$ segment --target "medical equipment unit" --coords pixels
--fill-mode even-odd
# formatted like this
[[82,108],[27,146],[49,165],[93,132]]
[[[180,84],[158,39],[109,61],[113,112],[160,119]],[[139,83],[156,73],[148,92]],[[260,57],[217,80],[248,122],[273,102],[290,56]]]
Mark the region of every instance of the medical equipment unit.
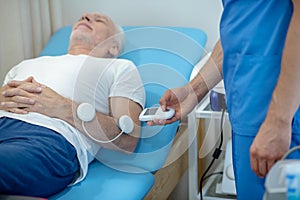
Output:
[[274,165],[269,172],[266,177],[265,186],[265,193],[263,199],[266,200],[300,200],[300,159],[287,159],[288,156],[297,150],[300,151],[300,146],[296,146],[289,150],[283,157],[283,158]]
[[[164,126],[149,127],[143,121],[141,131],[141,136],[137,148],[133,154],[127,154],[102,148],[98,153],[97,158],[89,166],[89,170],[86,178],[78,184],[67,188],[61,192],[49,198],[51,200],[59,200],[104,199],[127,199],[134,200],[147,199],[147,195],[156,182],[154,174],[163,167],[172,146],[173,141],[179,126],[179,122]],[[146,93],[146,107],[151,107],[157,105],[162,94],[168,89],[184,85],[188,82],[192,69],[201,58],[206,41],[206,34],[200,29],[184,27],[169,27],[123,26],[126,38],[124,51],[120,56],[120,58],[131,60],[137,67],[142,79]],[[72,26],[65,26],[55,32],[39,56],[55,56],[67,53],[69,38]]]

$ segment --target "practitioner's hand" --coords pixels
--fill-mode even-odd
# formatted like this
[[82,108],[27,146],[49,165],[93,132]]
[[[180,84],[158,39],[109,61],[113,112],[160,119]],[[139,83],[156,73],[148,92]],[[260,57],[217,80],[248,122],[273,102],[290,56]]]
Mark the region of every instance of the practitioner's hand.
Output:
[[291,136],[291,123],[285,123],[280,120],[276,120],[275,117],[268,117],[265,121],[260,128],[258,133],[254,140],[254,141],[250,149],[250,156],[251,166],[254,172],[260,177],[265,177],[275,163],[277,161],[281,159],[283,155],[287,152],[290,146]]
[[163,125],[172,123],[178,120],[180,120],[193,110],[193,109],[197,104],[198,103],[197,98],[192,88],[191,88],[188,83],[186,86],[173,89],[169,90],[167,90],[161,98],[160,100],[160,104],[163,110],[165,110],[168,108],[172,108],[176,111],[175,112],[174,116],[170,119],[164,120],[158,120],[148,121],[147,124],[151,126],[156,125]]

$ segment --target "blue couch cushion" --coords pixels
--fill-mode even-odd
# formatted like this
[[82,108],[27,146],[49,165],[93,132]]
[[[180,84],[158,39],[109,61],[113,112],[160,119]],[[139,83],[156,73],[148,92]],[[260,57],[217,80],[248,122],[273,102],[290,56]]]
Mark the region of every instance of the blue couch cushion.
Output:
[[127,173],[121,172],[114,169],[107,167],[99,162],[95,161],[90,164],[89,171],[85,180],[71,187],[69,187],[63,191],[49,198],[49,200],[97,200],[101,199],[106,200],[119,200],[123,199],[138,200],[144,199],[143,198],[151,188],[154,183],[154,176],[150,173],[141,173],[137,174]]

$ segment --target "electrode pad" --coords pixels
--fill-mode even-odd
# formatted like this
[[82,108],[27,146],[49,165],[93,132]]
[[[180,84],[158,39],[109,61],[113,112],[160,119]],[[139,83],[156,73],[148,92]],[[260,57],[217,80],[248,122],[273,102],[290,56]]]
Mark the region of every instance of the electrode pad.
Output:
[[85,122],[88,122],[93,120],[96,114],[95,108],[90,104],[88,103],[82,103],[78,106],[77,111],[77,115],[79,119]]
[[124,115],[120,117],[118,122],[119,126],[119,127],[123,132],[128,134],[132,132],[134,128],[134,124],[131,118],[127,115]]

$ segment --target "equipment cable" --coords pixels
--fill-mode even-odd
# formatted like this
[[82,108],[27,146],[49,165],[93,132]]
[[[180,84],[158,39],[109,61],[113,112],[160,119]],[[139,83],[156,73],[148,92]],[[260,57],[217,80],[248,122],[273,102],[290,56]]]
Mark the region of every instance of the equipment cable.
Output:
[[209,165],[201,177],[199,186],[200,196],[201,200],[203,200],[203,195],[202,191],[203,185],[204,180],[205,180],[212,175],[219,174],[221,173],[214,173],[206,175],[209,171],[213,164],[216,159],[218,159],[222,151],[221,149],[223,142],[223,123],[224,119],[225,109],[222,109],[222,112],[220,126],[220,143],[218,147],[219,148],[216,148],[212,156],[213,158],[210,163]]

